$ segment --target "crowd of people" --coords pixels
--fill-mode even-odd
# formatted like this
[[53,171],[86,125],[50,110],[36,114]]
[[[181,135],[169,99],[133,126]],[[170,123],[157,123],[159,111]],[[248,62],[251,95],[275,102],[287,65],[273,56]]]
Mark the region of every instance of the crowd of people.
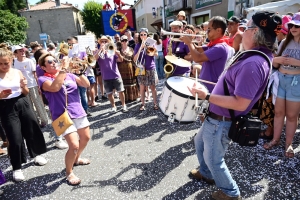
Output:
[[[265,11],[258,12],[248,20],[233,16],[228,19],[216,15],[199,26],[187,25],[185,13],[181,10],[174,21],[170,25],[171,36],[149,32],[146,27],[134,33],[127,29],[122,35],[117,34],[112,37],[103,35],[97,39],[94,52],[79,51],[77,38],[72,36],[66,39],[66,43],[55,44],[49,43],[47,51],[36,42],[30,42],[31,52],[23,46],[17,45],[10,47],[4,44],[0,45],[0,116],[1,122],[0,133],[3,143],[3,148],[8,146],[8,151],[13,169],[13,179],[18,182],[25,179],[20,166],[26,161],[24,138],[29,154],[38,165],[45,165],[48,161],[40,155],[47,151],[41,129],[51,121],[57,120],[66,111],[73,122],[61,135],[55,135],[56,146],[61,149],[69,148],[65,155],[66,179],[70,185],[78,185],[81,181],[73,172],[73,166],[90,164],[90,160],[80,157],[90,138],[88,117],[92,115],[89,111],[89,107],[99,106],[99,100],[109,100],[112,112],[118,111],[115,101],[118,97],[122,105],[121,112],[129,112],[126,102],[140,102],[139,110],[144,112],[151,91],[153,101],[152,109],[159,110],[156,86],[159,80],[174,76],[193,77],[198,74],[199,79],[208,81],[200,85],[195,85],[188,88],[192,95],[209,102],[209,111],[194,139],[197,156],[200,167],[190,171],[190,175],[194,178],[217,186],[220,190],[212,194],[213,199],[242,199],[237,183],[233,180],[224,160],[224,156],[230,142],[228,132],[232,121],[229,109],[235,110],[235,116],[243,115],[250,112],[254,113],[269,127],[259,135],[268,141],[263,146],[267,151],[279,145],[285,118],[286,120],[286,137],[284,155],[288,158],[294,157],[293,140],[297,128],[300,109],[300,89],[298,84],[300,61],[300,12],[281,16],[273,12]],[[163,57],[173,55],[190,62],[190,68],[173,62],[173,70],[166,73],[164,66],[168,61]],[[265,54],[272,62],[273,68],[265,58],[247,50],[256,50]],[[150,46],[144,42],[149,38],[153,38],[154,44]],[[247,52],[232,63],[232,60],[243,51]],[[229,96],[224,93],[224,83],[228,86]],[[191,34],[195,36],[176,36],[180,33]],[[84,66],[73,70],[72,66]],[[4,154],[5,150],[1,149],[0,153]]]

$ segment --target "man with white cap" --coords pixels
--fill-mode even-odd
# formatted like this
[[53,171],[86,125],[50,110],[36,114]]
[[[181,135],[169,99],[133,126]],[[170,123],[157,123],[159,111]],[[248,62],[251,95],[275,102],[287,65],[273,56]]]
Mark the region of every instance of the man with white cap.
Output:
[[[173,42],[172,40],[168,41],[172,43],[172,51],[171,53],[177,57],[179,57],[186,60],[191,61],[191,55],[189,55],[189,49],[187,45],[183,42]],[[184,76],[189,77],[190,75],[190,67],[180,66],[173,64],[174,69],[170,76]],[[183,25],[181,21],[173,21],[170,25],[171,29],[171,32],[178,33],[182,33],[183,29]],[[174,36],[174,38],[178,38],[181,36]],[[169,51],[168,54],[170,53]]]
[[32,103],[32,108],[35,108],[36,110],[35,114],[37,114],[37,117],[40,121],[41,128],[47,125],[48,123],[48,118],[47,113],[45,109],[44,104],[39,93],[39,88],[37,84],[36,67],[36,66],[32,60],[33,59],[26,58],[25,52],[25,48],[19,45],[16,45],[12,47],[13,54],[14,53],[16,57],[14,61],[13,66],[14,68],[20,70],[28,82],[29,93],[28,97],[30,101],[28,101]]

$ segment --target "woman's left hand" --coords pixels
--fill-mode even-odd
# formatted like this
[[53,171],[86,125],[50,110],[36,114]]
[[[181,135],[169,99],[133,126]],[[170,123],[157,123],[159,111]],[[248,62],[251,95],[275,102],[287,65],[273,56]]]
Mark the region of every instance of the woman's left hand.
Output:
[[283,60],[283,65],[288,65],[299,66],[300,68],[299,63],[300,61],[294,58],[290,57],[285,57]]
[[194,83],[192,87],[187,86],[189,87],[188,88],[191,93],[195,98],[197,92],[198,95],[198,98],[202,99],[206,99],[205,98],[207,94],[207,89],[202,85]]

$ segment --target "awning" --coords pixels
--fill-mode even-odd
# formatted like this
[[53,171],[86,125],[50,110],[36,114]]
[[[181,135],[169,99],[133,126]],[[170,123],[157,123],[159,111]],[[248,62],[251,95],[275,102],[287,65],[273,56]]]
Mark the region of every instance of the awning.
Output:
[[151,26],[155,26],[162,25],[162,19],[159,19],[155,21],[151,24]]

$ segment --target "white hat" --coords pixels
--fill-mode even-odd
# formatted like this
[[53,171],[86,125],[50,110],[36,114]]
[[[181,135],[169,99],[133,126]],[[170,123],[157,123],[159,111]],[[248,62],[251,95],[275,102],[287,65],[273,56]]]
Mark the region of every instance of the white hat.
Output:
[[180,21],[176,21],[178,20],[174,21],[169,25],[170,27],[174,26],[178,26],[182,27],[183,25],[184,24]]
[[186,18],[186,16],[184,11],[180,11],[177,16],[178,18],[179,15],[184,17],[184,21]]
[[121,38],[121,42],[123,40],[128,40],[128,37],[125,35],[124,34]]
[[17,50],[25,48],[19,45],[15,45],[13,46],[12,47],[12,51],[13,53]]

